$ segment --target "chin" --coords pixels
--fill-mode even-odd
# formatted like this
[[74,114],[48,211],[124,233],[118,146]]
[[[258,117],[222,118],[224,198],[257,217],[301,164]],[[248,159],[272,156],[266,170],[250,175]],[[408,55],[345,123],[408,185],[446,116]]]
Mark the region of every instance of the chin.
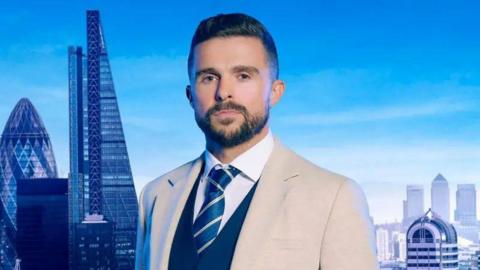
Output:
[[223,125],[219,127],[217,126],[214,127],[214,131],[217,133],[221,133],[226,135],[227,137],[232,135],[233,134],[237,133],[239,130],[239,125],[231,125],[233,124],[226,126]]
[[240,127],[243,123],[242,121],[234,118],[229,118],[225,119],[213,121],[212,122],[212,127],[216,130],[223,131],[232,130],[236,130],[240,128]]

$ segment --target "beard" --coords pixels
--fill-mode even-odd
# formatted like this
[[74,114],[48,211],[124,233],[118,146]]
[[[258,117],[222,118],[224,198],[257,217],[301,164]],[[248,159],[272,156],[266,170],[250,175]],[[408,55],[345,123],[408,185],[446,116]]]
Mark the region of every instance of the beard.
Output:
[[[207,111],[204,117],[201,117],[195,114],[195,119],[199,127],[203,132],[207,138],[215,142],[223,147],[231,147],[239,145],[250,140],[264,128],[269,118],[269,108],[267,107],[263,115],[254,115],[248,112],[248,111],[244,106],[231,102],[225,103],[217,103]],[[244,120],[236,130],[230,132],[214,127],[211,121],[212,114],[222,110],[234,110],[238,112],[243,116]],[[227,126],[233,123],[234,119],[225,119],[219,122],[221,126]]]

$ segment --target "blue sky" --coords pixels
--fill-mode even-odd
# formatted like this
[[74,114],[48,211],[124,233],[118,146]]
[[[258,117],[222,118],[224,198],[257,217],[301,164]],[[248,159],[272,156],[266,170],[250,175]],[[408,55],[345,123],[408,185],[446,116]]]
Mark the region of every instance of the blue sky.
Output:
[[261,20],[268,28],[276,41],[280,60],[280,77],[286,81],[287,89],[283,99],[272,111],[272,130],[284,143],[321,166],[355,179],[365,190],[375,222],[390,221],[401,218],[401,201],[405,196],[405,184],[424,184],[426,191],[425,202],[429,205],[429,184],[439,171],[449,180],[453,211],[456,183],[477,183],[480,178],[480,52],[479,3],[472,1],[196,1],[143,2],[121,1],[42,1],[2,2],[0,13],[0,127],[4,126],[10,112],[21,97],[29,97],[40,113],[50,134],[61,175],[66,176],[68,172],[68,120],[67,45],[85,45],[85,9],[100,9],[133,172],[137,189],[142,188],[147,181],[199,155],[204,147],[203,136],[196,126],[192,112],[184,95],[184,87],[187,83],[186,62],[191,36],[198,22],[203,18],[223,12],[245,12]]

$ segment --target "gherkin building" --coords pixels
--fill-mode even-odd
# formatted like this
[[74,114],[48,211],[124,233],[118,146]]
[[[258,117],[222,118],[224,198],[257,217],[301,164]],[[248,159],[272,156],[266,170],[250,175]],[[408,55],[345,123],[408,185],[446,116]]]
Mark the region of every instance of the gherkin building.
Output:
[[15,106],[6,124],[0,140],[0,197],[1,201],[0,216],[0,269],[14,269],[16,257],[15,244],[17,225],[16,221],[17,215],[17,180],[24,179],[49,178],[57,178],[57,168],[53,151],[49,136],[38,113],[30,101],[26,98],[22,98]]

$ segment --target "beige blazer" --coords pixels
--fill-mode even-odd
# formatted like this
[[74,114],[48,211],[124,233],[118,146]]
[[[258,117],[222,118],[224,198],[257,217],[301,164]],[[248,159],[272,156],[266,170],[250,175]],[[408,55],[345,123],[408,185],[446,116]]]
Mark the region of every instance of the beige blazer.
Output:
[[[376,257],[373,229],[368,212],[368,207],[361,189],[351,180],[318,167],[294,153],[275,139],[273,152],[265,167],[252,200],[239,236],[230,269],[276,269],[368,270],[378,269]],[[140,195],[136,258],[136,270],[168,269],[169,256],[176,228],[188,196],[203,165],[203,157],[200,157],[171,171],[147,184]]]

